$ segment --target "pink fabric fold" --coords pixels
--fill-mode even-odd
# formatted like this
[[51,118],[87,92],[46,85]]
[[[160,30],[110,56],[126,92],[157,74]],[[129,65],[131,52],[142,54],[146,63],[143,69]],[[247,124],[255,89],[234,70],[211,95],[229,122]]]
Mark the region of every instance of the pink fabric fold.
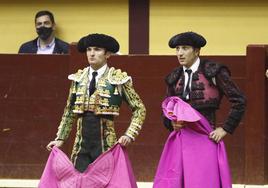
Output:
[[168,97],[170,98],[166,98],[162,103],[162,109],[165,116],[169,119],[173,121],[178,121],[195,122],[201,119],[199,115],[196,110],[193,109],[189,104],[184,102],[178,97]]
[[159,163],[155,177],[153,187],[156,188],[231,188],[232,186],[230,172],[225,147],[223,141],[219,142],[218,144],[209,139],[209,134],[212,130],[212,129],[207,120],[197,111],[178,97],[168,97],[162,104],[164,115],[171,120],[176,121],[185,121],[187,126],[179,131],[173,131],[169,136],[165,144]]
[[93,163],[89,165],[85,172],[81,173],[75,169],[73,165],[67,156],[57,147],[53,147],[47,162],[38,186],[40,188],[102,188],[137,188],[136,182],[128,156],[124,148],[121,147],[120,144],[116,144],[115,146],[97,158]]

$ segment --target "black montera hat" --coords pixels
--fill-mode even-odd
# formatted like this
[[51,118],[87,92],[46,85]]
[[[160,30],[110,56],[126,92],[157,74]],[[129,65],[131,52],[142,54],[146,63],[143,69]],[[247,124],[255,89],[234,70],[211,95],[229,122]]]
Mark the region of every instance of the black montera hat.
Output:
[[87,48],[92,46],[101,47],[99,48],[104,48],[108,51],[115,53],[118,52],[119,48],[120,48],[119,44],[116,40],[116,39],[110,36],[104,34],[100,34],[96,33],[94,34],[90,34],[81,38],[78,43],[77,46],[78,51],[82,53],[87,51]]
[[206,45],[206,39],[202,36],[194,32],[183,32],[185,33],[181,33],[174,36],[169,40],[169,47],[171,48],[175,48],[179,45],[187,45],[192,46],[196,48],[200,48]]

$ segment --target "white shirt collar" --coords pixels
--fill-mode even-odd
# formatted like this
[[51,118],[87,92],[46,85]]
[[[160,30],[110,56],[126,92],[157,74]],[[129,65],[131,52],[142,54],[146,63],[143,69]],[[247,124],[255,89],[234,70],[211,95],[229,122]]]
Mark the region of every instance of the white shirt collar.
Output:
[[98,73],[96,77],[97,81],[98,79],[99,78],[104,74],[106,70],[108,65],[106,64],[104,65],[100,68],[97,70],[95,70],[91,67],[89,67],[89,77],[91,80],[92,74],[93,72],[97,72]]
[[[53,39],[50,43],[45,46],[47,48],[52,47],[52,46],[55,42],[55,38],[53,38]],[[40,42],[40,38],[37,39],[37,44],[38,48],[41,48]]]
[[38,51],[37,49],[37,54],[52,54],[54,50],[55,44],[55,39],[54,37],[52,41],[50,42],[52,43],[47,44],[45,47],[41,47],[40,43],[40,39],[38,37],[37,42],[37,47]]
[[184,66],[183,67],[184,72],[186,69],[191,69],[192,71],[192,73],[197,71],[200,64],[200,58],[198,57],[191,67],[187,68]]

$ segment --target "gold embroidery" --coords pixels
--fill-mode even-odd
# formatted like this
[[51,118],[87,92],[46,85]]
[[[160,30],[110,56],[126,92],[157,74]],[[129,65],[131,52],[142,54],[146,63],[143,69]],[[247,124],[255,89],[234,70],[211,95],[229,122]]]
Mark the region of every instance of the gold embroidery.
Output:
[[[87,93],[88,87],[88,77],[87,75],[88,69],[84,69],[82,73],[80,70],[80,75],[76,82],[73,82],[70,89],[70,93],[62,120],[57,134],[57,138],[63,139],[67,138],[70,132],[72,124],[77,114],[81,114],[87,111],[91,111],[98,115],[107,115],[118,116],[122,99],[126,100],[127,104],[128,104],[132,111],[132,116],[130,125],[125,134],[129,136],[134,140],[139,133],[141,129],[145,118],[146,112],[145,108],[141,100],[138,95],[135,91],[132,85],[131,78],[124,72],[118,69],[110,68],[104,74],[99,80],[96,91],[89,97]],[[77,96],[73,106],[70,106],[71,94]],[[112,143],[115,137],[116,136],[108,136],[107,143]]]

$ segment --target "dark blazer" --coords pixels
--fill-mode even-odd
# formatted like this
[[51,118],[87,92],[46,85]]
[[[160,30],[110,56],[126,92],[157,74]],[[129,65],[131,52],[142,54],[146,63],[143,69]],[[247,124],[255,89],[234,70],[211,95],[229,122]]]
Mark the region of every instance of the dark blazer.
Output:
[[[39,38],[37,38],[33,40],[25,43],[21,45],[21,46],[18,53],[37,53],[38,48],[37,45],[37,39]],[[55,38],[55,47],[53,51],[53,54],[67,54],[69,51],[69,44],[57,38]]]
[[[228,99],[231,105],[230,106],[229,113],[223,125],[223,129],[229,133],[233,133],[235,129],[239,124],[242,118],[245,111],[246,105],[246,97],[233,81],[231,78],[231,74],[228,68],[224,65],[206,60],[201,59],[198,71],[199,72],[204,75],[207,80],[213,85],[215,85],[217,90],[219,91],[220,97],[218,101],[214,99],[208,100],[209,99],[204,100],[203,91],[206,89],[203,83],[193,84],[200,78],[197,75],[194,80],[194,73],[192,79],[192,86],[193,91],[191,91],[190,100],[186,101],[194,108],[207,118],[209,122],[215,125],[216,115],[216,111],[221,102],[221,99],[223,95]],[[166,78],[167,90],[167,96],[177,96],[182,97],[178,90],[175,88],[179,85],[180,79],[184,78],[183,68],[180,66],[172,71]],[[173,128],[170,121],[164,118],[164,124],[169,130],[173,130]],[[198,97],[194,99],[194,93]],[[215,83],[213,83],[213,78],[215,79]],[[195,86],[195,89],[193,89],[194,84]]]

